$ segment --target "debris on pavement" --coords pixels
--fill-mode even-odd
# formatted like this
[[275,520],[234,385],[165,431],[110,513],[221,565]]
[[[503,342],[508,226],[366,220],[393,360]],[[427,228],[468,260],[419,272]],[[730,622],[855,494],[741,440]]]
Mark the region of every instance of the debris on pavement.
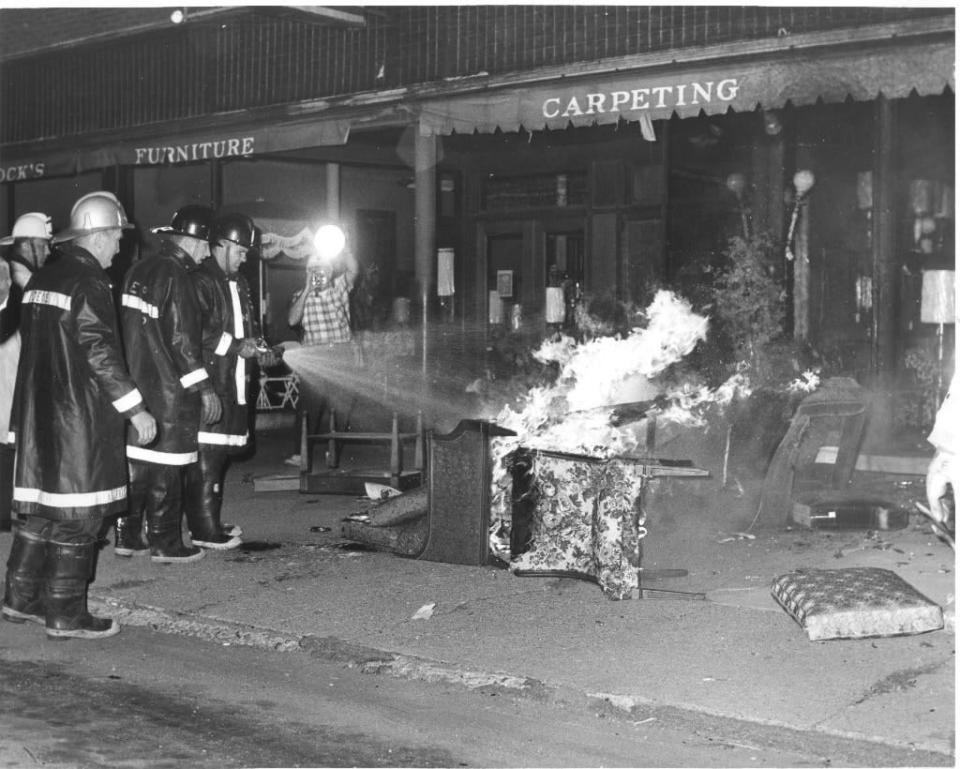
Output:
[[717,543],[725,543],[733,541],[754,540],[756,539],[755,535],[744,532],[737,532],[732,535],[717,540]]
[[437,603],[429,603],[424,605],[414,613],[411,619],[415,620],[431,618]]
[[380,500],[401,495],[402,492],[388,485],[369,482],[365,482],[364,486],[367,497],[372,500]]

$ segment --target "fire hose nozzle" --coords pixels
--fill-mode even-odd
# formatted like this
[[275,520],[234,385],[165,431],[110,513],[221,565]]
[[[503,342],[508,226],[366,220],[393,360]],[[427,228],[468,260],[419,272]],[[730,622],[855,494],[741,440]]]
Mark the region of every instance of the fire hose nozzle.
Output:
[[257,352],[261,353],[265,353],[271,351],[271,347],[263,337],[258,337],[255,341],[255,348]]

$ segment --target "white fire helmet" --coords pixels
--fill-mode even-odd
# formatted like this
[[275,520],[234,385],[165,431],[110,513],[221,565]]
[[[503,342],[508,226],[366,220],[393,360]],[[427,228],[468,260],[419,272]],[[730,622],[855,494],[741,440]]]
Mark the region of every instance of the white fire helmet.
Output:
[[69,228],[56,234],[53,238],[54,243],[64,242],[95,232],[118,228],[129,229],[134,226],[129,223],[123,206],[113,193],[105,191],[97,191],[85,195],[76,201],[71,211]]
[[38,212],[32,212],[21,215],[15,222],[10,235],[0,239],[0,245],[10,245],[18,238],[37,238],[47,240],[51,239],[52,233],[51,218],[46,214]]

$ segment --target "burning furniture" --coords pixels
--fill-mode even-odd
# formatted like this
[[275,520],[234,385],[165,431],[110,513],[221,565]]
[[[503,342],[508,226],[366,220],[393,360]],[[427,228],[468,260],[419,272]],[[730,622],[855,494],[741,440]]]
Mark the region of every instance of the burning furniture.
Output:
[[[599,335],[582,342],[563,336],[547,338],[532,357],[555,372],[542,387],[529,388],[523,397],[503,407],[495,423],[464,419],[449,436],[430,435],[427,468],[427,493],[418,525],[423,546],[414,538],[404,538],[404,544],[418,549],[386,548],[417,558],[467,564],[506,563],[518,573],[557,573],[596,581],[610,598],[640,597],[640,541],[646,533],[641,499],[648,479],[661,476],[706,476],[687,461],[663,461],[645,456],[655,433],[648,411],[659,408],[660,389],[653,379],[695,347],[706,335],[707,319],[694,313],[689,303],[666,291],[659,291],[639,323],[624,337]],[[366,522],[347,521],[343,536],[376,545],[370,529],[380,527],[394,501],[389,500],[371,510]]]
[[616,600],[642,596],[640,581],[641,575],[642,540],[647,534],[643,495],[649,479],[663,477],[704,477],[707,471],[692,467],[688,461],[629,456],[602,458],[570,453],[520,448],[513,454],[513,513],[510,567],[517,575],[559,576],[574,577],[596,582],[606,597]]
[[[512,515],[509,566],[517,575],[576,577],[596,582],[609,599],[641,597],[641,541],[647,532],[642,500],[647,483],[654,477],[706,477],[707,471],[692,467],[688,461],[626,456],[603,458],[520,447],[509,455]],[[490,439],[516,435],[492,423],[478,420],[464,420],[446,436],[430,433],[427,494],[413,492],[372,505],[364,520],[346,520],[341,530],[343,537],[413,558],[466,565],[486,565],[498,561],[492,551],[491,491],[493,479]]]
[[428,494],[429,507],[427,540],[424,549],[417,557],[428,560],[471,565],[488,564],[491,559],[489,543],[490,515],[490,498],[493,474],[491,447],[491,438],[516,435],[512,431],[483,420],[462,420],[453,431],[445,435],[430,434],[429,449]]

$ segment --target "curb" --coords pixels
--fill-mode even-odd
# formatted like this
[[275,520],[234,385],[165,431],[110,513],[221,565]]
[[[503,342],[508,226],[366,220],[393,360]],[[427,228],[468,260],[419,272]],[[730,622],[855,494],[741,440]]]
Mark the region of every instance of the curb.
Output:
[[268,650],[286,652],[301,650],[301,639],[297,635],[280,633],[272,630],[196,616],[179,612],[172,612],[162,608],[133,604],[110,598],[100,598],[90,593],[87,598],[90,608],[112,617],[122,624],[140,627],[147,627],[160,632],[197,638],[226,645],[250,646]]
[[303,652],[324,662],[338,663],[366,674],[385,674],[397,678],[458,686],[492,695],[529,698],[563,709],[585,709],[599,718],[619,719],[634,724],[656,722],[674,728],[680,726],[710,740],[759,750],[765,748],[819,755],[829,764],[843,757],[853,757],[852,763],[863,765],[954,766],[954,752],[934,745],[923,746],[823,728],[804,730],[782,723],[745,720],[691,706],[664,705],[642,696],[587,692],[518,675],[467,670],[438,661],[391,652],[329,636],[300,635],[120,601],[89,594],[89,606],[107,614],[124,624],[230,645],[248,646],[270,651]]

